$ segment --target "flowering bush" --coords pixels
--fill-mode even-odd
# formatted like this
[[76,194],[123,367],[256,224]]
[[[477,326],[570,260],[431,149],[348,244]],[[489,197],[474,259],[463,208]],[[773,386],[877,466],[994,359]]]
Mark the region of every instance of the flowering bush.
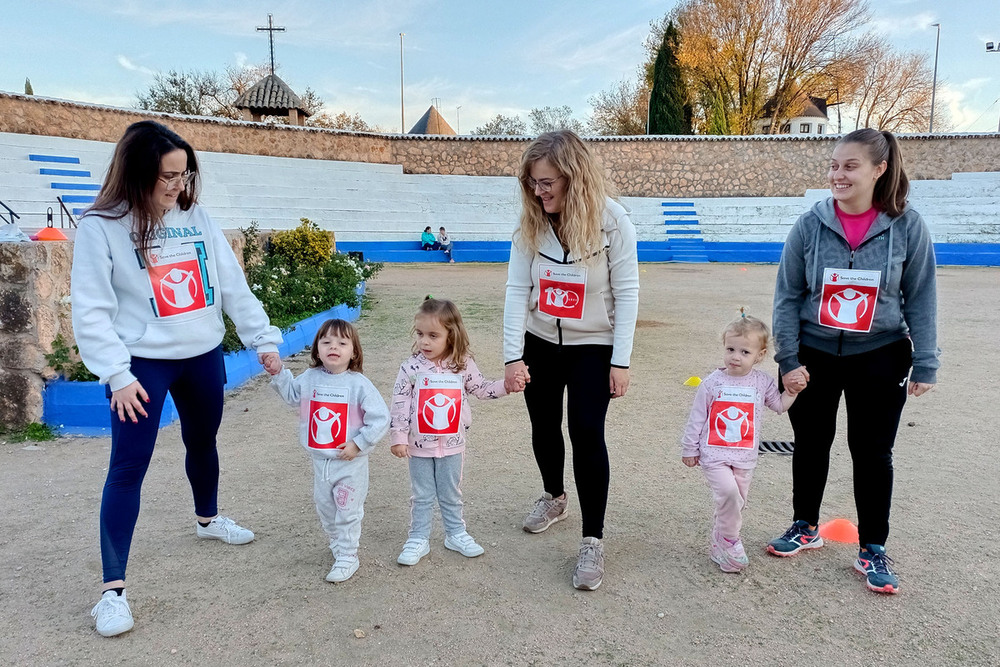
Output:
[[320,266],[330,259],[332,251],[331,234],[320,229],[318,225],[307,218],[301,218],[299,227],[293,229],[277,232],[271,236],[271,252],[273,257],[280,257],[286,259],[290,265],[306,264],[312,266]]
[[[277,233],[271,243],[261,246],[256,222],[246,229],[241,229],[246,241],[244,257],[247,280],[251,290],[260,301],[272,324],[283,330],[300,320],[342,303],[354,308],[359,305],[361,297],[355,293],[358,284],[375,276],[383,268],[381,263],[363,263],[349,255],[330,252],[329,235],[306,218],[298,229]],[[226,321],[227,331],[223,343],[224,350],[229,351],[243,349],[233,325],[227,316]],[[323,245],[320,237],[326,240],[326,259],[321,258]]]

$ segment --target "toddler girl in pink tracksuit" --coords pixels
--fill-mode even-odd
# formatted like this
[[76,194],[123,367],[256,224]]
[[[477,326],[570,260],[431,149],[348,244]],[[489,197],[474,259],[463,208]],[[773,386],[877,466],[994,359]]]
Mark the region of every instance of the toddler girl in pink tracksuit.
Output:
[[[402,364],[393,389],[390,432],[392,455],[408,459],[411,485],[411,522],[408,537],[397,560],[401,565],[414,566],[431,550],[429,543],[435,498],[439,505],[446,536],[443,546],[470,558],[480,556],[485,550],[468,534],[463,517],[461,483],[464,462],[465,434],[471,423],[471,410],[468,403],[469,393],[481,399],[498,398],[507,395],[503,380],[488,381],[478,369],[469,351],[469,340],[459,311],[451,301],[428,297],[422,304],[415,318],[413,355]],[[524,388],[523,376],[518,376],[516,390]]]
[[746,504],[749,485],[757,462],[760,420],[765,406],[779,414],[787,411],[801,387],[789,388],[779,394],[776,380],[754,367],[766,356],[769,331],[765,323],[754,317],[744,316],[728,325],[723,333],[724,367],[715,370],[699,386],[682,439],[682,462],[689,467],[700,465],[712,491],[715,505],[714,524],[710,539],[710,557],[725,572],[738,572],[749,564],[740,537],[743,508]]

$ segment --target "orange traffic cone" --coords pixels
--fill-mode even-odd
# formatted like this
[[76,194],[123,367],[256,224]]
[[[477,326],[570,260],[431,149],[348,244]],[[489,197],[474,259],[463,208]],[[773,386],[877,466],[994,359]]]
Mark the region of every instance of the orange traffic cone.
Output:
[[36,238],[39,241],[55,241],[68,240],[64,233],[60,229],[53,227],[44,227],[37,233]]
[[819,525],[819,534],[825,540],[829,540],[837,542],[854,543],[858,543],[859,535],[857,527],[850,521],[846,519],[840,518]]

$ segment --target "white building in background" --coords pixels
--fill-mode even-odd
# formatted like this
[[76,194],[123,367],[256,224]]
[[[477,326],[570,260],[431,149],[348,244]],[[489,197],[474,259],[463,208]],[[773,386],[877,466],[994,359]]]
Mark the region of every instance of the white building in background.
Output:
[[771,113],[774,107],[773,100],[767,103],[763,110],[766,116],[754,121],[754,128],[755,134],[821,135],[836,133],[836,128],[831,128],[829,118],[827,114],[827,102],[825,98],[808,96],[803,98],[795,104],[794,112],[789,119],[782,124],[778,131],[772,131],[772,120]]

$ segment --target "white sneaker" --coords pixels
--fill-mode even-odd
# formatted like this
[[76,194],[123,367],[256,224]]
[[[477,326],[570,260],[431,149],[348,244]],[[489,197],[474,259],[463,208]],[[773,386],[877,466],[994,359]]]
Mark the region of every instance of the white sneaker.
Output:
[[447,536],[444,543],[446,548],[461,553],[462,555],[470,558],[479,556],[484,553],[483,547],[477,543],[468,533],[464,532]]
[[407,539],[397,560],[399,564],[411,566],[417,564],[421,558],[428,554],[430,550],[429,545],[429,540],[418,538]]
[[241,545],[253,541],[255,536],[253,532],[238,525],[232,519],[219,515],[212,520],[207,527],[203,527],[196,521],[196,533],[199,538],[212,539],[217,539],[225,542],[229,544]]
[[332,568],[326,577],[326,581],[334,583],[338,583],[343,582],[349,579],[356,573],[359,568],[359,560],[356,558],[348,558],[337,558]]
[[112,637],[127,632],[133,628],[134,623],[124,590],[119,597],[112,589],[103,593],[101,599],[94,607],[90,615],[96,619],[96,632],[105,637]]

